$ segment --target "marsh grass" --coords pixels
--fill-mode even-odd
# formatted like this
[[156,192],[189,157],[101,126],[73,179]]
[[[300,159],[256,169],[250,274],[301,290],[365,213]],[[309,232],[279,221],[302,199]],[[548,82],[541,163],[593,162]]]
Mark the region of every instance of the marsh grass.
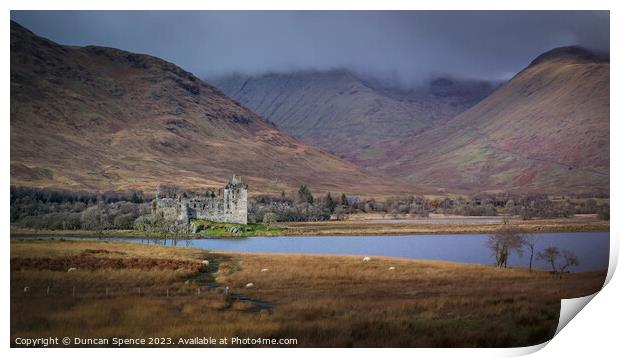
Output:
[[[387,222],[367,220],[360,220],[359,216],[350,220],[338,221],[295,222],[277,223],[277,226],[283,229],[285,234],[290,236],[299,235],[324,235],[328,236],[349,235],[390,235],[423,234],[490,233],[495,232],[502,225],[502,221],[492,222],[427,222],[417,221]],[[523,232],[577,232],[600,231],[609,231],[609,222],[601,220],[582,220],[578,218],[562,218],[558,219],[511,220],[511,224]]]
[[[500,269],[488,266],[374,257],[366,263],[360,257],[338,256],[237,254],[210,252],[189,248],[164,247],[117,242],[48,242],[11,242],[11,258],[57,258],[80,255],[86,250],[92,250],[89,254],[104,258],[132,257],[189,261],[209,260],[209,266],[200,270],[157,268],[147,270],[138,268],[78,270],[72,272],[31,269],[11,271],[11,337],[69,336],[90,337],[170,337],[174,339],[197,337],[233,337],[298,338],[298,346],[323,347],[499,347],[533,345],[550,339],[556,329],[560,307],[560,299],[588,295],[600,289],[606,272],[566,274],[561,280],[545,272],[530,273],[520,269]],[[232,299],[221,294],[225,285],[237,297],[247,297],[251,300]],[[256,308],[252,301],[269,302],[269,308]],[[71,296],[70,287],[76,287],[76,297]],[[52,285],[52,294],[46,295],[46,287]],[[250,281],[255,285],[250,288],[245,287]],[[32,289],[23,292],[24,285]]]

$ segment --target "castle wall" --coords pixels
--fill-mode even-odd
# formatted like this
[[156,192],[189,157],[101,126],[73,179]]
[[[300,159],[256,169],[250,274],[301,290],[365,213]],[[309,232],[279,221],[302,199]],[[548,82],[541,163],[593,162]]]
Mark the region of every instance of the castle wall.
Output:
[[234,179],[224,188],[219,190],[217,194],[211,194],[190,198],[157,198],[154,211],[162,214],[165,218],[187,223],[192,219],[202,219],[211,221],[232,223],[247,224],[247,186]]
[[164,219],[169,220],[180,220],[182,210],[180,202],[176,199],[172,198],[157,198],[153,207],[153,214],[162,215]]

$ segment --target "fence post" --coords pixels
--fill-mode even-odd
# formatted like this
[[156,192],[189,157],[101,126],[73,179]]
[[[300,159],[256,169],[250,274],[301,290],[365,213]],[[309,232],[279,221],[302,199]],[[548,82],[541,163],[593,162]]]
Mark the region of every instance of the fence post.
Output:
[[106,298],[108,295],[108,289],[106,286]]
[[169,297],[169,290],[167,287],[166,292],[166,296]]
[[197,294],[199,297],[200,293],[200,287],[198,287],[197,290]]
[[47,286],[46,292],[46,296],[49,296],[50,290],[50,286]]
[[141,290],[139,286],[138,288],[138,292],[139,298],[141,295]]
[[72,290],[72,296],[75,297],[75,287],[73,287]]

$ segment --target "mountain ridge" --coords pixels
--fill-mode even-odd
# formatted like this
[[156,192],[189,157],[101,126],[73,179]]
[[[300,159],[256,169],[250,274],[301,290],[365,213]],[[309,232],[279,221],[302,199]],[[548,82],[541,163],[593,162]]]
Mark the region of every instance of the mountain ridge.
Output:
[[609,192],[609,63],[587,50],[569,47],[550,51],[540,56],[492,94],[473,107],[440,126],[393,149],[399,153],[399,159],[381,168],[389,173],[426,185],[478,191],[535,191],[551,193],[570,193]]
[[[425,88],[403,89],[372,78],[359,78],[347,71],[276,74],[243,77],[243,87],[228,79],[213,82],[226,93],[270,119],[284,130],[307,142],[328,150],[371,171],[379,172],[424,186],[462,192],[497,191],[531,191],[557,193],[609,192],[609,54],[599,53],[577,46],[567,46],[550,50],[538,56],[510,80],[497,86],[439,77],[430,81]],[[305,107],[305,113],[282,111],[282,107]],[[356,128],[337,126],[341,122],[356,124]],[[368,110],[376,103],[381,104],[376,111]],[[308,80],[303,76],[323,76]],[[289,89],[292,80],[299,83]],[[338,85],[342,77],[348,80]]]
[[142,55],[112,48],[95,46],[64,46],[37,36],[17,23],[11,22],[11,185],[98,190],[142,189],[152,192],[159,183],[170,182],[190,188],[222,185],[234,174],[240,175],[258,193],[277,193],[294,190],[303,183],[318,191],[342,191],[353,194],[386,195],[415,189],[410,184],[391,185],[385,177],[371,174],[322,150],[311,147],[280,131],[270,123],[226,96],[218,89],[171,63],[149,55]]
[[528,67],[536,65],[546,61],[555,61],[557,60],[562,61],[590,63],[609,63],[609,53],[594,51],[578,45],[571,46],[565,46],[552,49],[538,56],[530,63]]
[[270,120],[283,130],[312,145],[317,146],[348,160],[364,166],[385,159],[382,155],[383,148],[374,145],[385,141],[402,139],[428,129],[452,117],[479,101],[491,92],[494,85],[484,81],[474,81],[468,82],[455,80],[436,83],[434,88],[427,84],[405,89],[395,87],[375,78],[360,76],[346,69],[340,68],[325,71],[313,70],[297,71],[290,73],[270,73],[252,76],[239,74],[215,78],[211,81],[226,94]]

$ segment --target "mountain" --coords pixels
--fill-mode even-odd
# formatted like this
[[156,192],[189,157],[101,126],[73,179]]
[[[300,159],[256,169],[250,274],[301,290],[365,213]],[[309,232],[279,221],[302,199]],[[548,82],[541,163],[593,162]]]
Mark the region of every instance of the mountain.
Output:
[[554,49],[540,56],[508,82],[500,86],[486,82],[437,78],[407,90],[374,79],[361,77],[345,70],[312,71],[254,76],[235,75],[214,79],[213,83],[229,95],[276,124],[279,128],[313,145],[319,146],[368,169],[424,186],[464,192],[489,191],[538,191],[550,193],[582,193],[609,192],[609,57],[575,46]]
[[312,145],[325,149],[341,157],[370,168],[391,159],[385,155],[384,141],[400,141],[438,125],[477,103],[491,92],[495,85],[482,81],[459,81],[447,78],[437,78],[429,82],[407,89],[391,85],[384,81],[358,75],[346,70],[339,69],[328,71],[303,71],[284,74],[273,73],[255,76],[233,75],[211,79],[212,83],[228,95],[274,123],[281,129]]
[[116,49],[95,46],[77,47],[60,45],[38,36],[11,21],[11,185],[100,190],[139,189],[153,191],[158,183],[172,183],[189,188],[222,185],[235,173],[248,183],[254,193],[279,193],[283,190],[293,190],[303,183],[318,191],[328,190],[356,194],[394,194],[412,190],[412,186],[364,172],[357,167],[322,150],[307,145],[279,130],[270,123],[226,96],[217,89],[171,63],[151,56],[131,53]]
[[481,102],[442,125],[414,137],[391,144],[387,151],[396,158],[392,161],[379,168],[388,173],[424,185],[469,191],[535,191],[551,193],[578,193],[609,192],[610,138],[609,57],[578,47],[565,47],[552,50],[538,57],[527,67]]

